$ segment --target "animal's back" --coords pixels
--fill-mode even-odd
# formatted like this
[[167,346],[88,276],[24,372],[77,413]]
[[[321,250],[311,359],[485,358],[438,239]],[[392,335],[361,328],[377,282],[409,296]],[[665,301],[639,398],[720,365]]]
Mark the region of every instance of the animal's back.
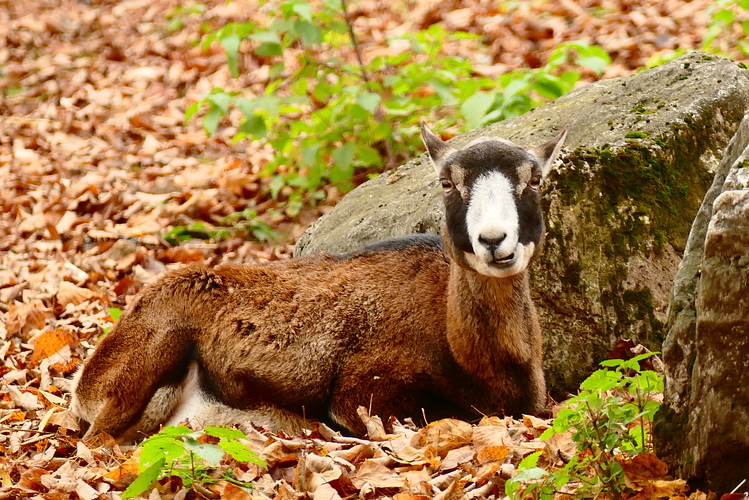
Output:
[[[369,384],[357,384],[358,400],[353,393],[344,398],[348,405],[368,405],[375,399],[401,391],[409,384],[430,385],[428,374],[444,364],[444,353],[448,352],[444,326],[445,310],[449,263],[440,245],[432,237],[396,239],[382,242],[358,252],[340,256],[320,256],[256,266],[244,265],[225,265],[214,268],[186,267],[166,276],[153,290],[170,302],[182,296],[186,303],[181,309],[186,313],[180,324],[191,333],[196,358],[205,373],[203,379],[208,391],[230,407],[247,408],[270,402],[314,418],[328,419],[331,415],[330,402],[346,377],[368,380]],[[425,380],[403,380],[404,373],[412,379],[422,373]]]

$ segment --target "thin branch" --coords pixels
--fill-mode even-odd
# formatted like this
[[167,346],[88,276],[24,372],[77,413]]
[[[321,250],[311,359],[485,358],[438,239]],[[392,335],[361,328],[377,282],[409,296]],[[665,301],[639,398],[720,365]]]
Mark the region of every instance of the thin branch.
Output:
[[[361,77],[364,82],[366,87],[369,89],[370,79],[366,69],[356,35],[354,29],[353,22],[348,12],[348,5],[347,0],[341,0],[342,11],[345,19],[361,73]],[[389,140],[386,137],[383,141],[387,158],[387,169],[395,167],[394,161],[395,161]],[[375,121],[382,123],[383,119],[382,107],[378,104],[374,114]]]
[[351,37],[352,42],[360,69],[362,78],[367,85],[371,82],[365,67],[357,39],[354,30],[353,23],[348,13],[348,7],[347,0],[341,0],[342,11],[348,28],[350,39]]
[[[45,431],[33,429],[24,429],[7,426],[0,426],[0,432],[26,432],[34,434],[49,434],[49,431]],[[51,434],[54,435],[54,433]]]

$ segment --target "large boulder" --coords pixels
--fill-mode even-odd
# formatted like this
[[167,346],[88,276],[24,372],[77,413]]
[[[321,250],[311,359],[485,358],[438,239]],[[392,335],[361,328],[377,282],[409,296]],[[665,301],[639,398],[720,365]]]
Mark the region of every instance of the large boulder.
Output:
[[676,276],[669,313],[669,333],[662,349],[666,368],[664,403],[656,418],[654,433],[657,453],[668,461],[680,477],[692,479],[699,487],[723,493],[729,492],[749,475],[749,374],[746,370],[749,350],[749,117],[745,117],[726,152],[691,230],[685,255]]
[[[560,165],[545,182],[544,207],[548,230],[545,254],[533,267],[532,286],[544,333],[546,381],[554,394],[572,390],[609,351],[617,339],[625,337],[660,350],[672,279],[678,267],[692,220],[719,163],[721,152],[735,131],[749,100],[749,72],[734,62],[697,52],[628,78],[602,81],[582,87],[525,115],[455,137],[450,143],[458,147],[482,135],[505,137],[522,146],[536,145],[554,136],[565,124],[571,124]],[[415,232],[440,232],[443,211],[439,186],[425,155],[354,189],[327,215],[321,218],[298,242],[296,255],[348,251],[370,241]]]

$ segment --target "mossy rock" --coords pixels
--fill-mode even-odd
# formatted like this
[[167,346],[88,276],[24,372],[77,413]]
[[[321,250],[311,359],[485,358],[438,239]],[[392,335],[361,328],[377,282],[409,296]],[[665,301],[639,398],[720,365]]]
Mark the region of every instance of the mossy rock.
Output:
[[[580,88],[525,115],[457,136],[450,142],[458,147],[483,135],[503,137],[523,146],[542,143],[567,124],[571,124],[560,164],[545,183],[544,207],[548,232],[545,253],[533,269],[531,282],[545,337],[545,365],[549,388],[555,395],[572,390],[602,360],[619,338],[628,338],[660,350],[672,280],[678,266],[690,226],[724,149],[741,119],[749,99],[749,73],[735,62],[696,52],[631,77],[601,81]],[[348,251],[370,241],[416,232],[440,232],[443,210],[439,186],[425,155],[358,187],[309,229],[297,244],[296,255]]]

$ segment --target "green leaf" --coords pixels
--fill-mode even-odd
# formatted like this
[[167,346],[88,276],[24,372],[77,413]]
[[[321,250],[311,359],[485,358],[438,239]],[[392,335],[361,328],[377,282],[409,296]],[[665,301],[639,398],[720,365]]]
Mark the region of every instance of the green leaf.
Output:
[[530,85],[530,81],[527,75],[522,75],[518,74],[515,78],[511,79],[502,91],[502,95],[505,100],[508,101],[518,94],[525,93],[529,90]]
[[280,56],[284,53],[282,47],[280,44],[267,42],[263,43],[256,49],[255,54],[259,56],[264,57]]
[[110,316],[113,320],[114,322],[118,321],[123,311],[121,309],[113,307],[108,307],[108,312]]
[[342,170],[348,169],[352,162],[355,154],[356,148],[355,144],[350,143],[346,143],[334,151],[333,150],[332,156],[336,165]]
[[361,161],[364,165],[369,166],[381,166],[383,163],[383,159],[379,152],[374,148],[366,144],[357,144],[356,149],[356,155]]
[[356,102],[363,108],[367,110],[370,114],[374,115],[377,109],[381,99],[381,96],[378,94],[367,92],[363,92],[356,95]]
[[189,121],[196,112],[197,112],[204,101],[200,101],[195,103],[194,103],[187,108],[185,113],[184,124],[185,125],[187,125]]
[[542,76],[537,79],[533,86],[534,90],[544,97],[551,99],[556,99],[566,92],[566,89],[558,79],[546,76]]
[[246,118],[244,122],[241,123],[239,129],[244,132],[257,138],[263,138],[267,137],[267,129],[264,118],[258,114],[254,113]]
[[269,190],[272,198],[277,199],[280,192],[286,184],[284,179],[282,175],[277,175],[273,177],[269,183]]
[[518,466],[518,471],[524,471],[536,467],[542,453],[542,451],[538,451],[532,453],[528,455],[522,459]]
[[[533,479],[540,479],[548,476],[548,472],[547,472],[542,468],[534,466],[529,468],[524,469],[512,478],[513,481],[517,481]],[[535,455],[536,462],[541,452],[535,452],[531,455]],[[520,465],[519,468],[520,471]]]
[[[220,427],[208,426],[203,430],[207,435],[218,438],[226,438],[245,439],[248,437],[239,429]],[[235,215],[248,219],[257,216],[257,212],[250,210],[246,210]]]
[[218,37],[218,33],[214,32],[206,36],[201,44],[201,49],[203,50],[207,50],[210,46]]
[[606,59],[598,56],[592,56],[580,57],[575,61],[578,65],[586,67],[590,69],[599,75],[602,74],[606,67],[611,64],[611,60],[606,53]]
[[294,29],[304,44],[310,46],[316,45],[322,43],[322,34],[319,28],[315,25],[305,20],[296,20],[294,23]]
[[496,97],[496,92],[478,92],[465,100],[461,106],[461,111],[466,121],[466,126],[469,128],[476,128],[479,124],[484,116],[493,104]]
[[150,488],[153,482],[157,480],[165,464],[165,459],[162,458],[143,471],[126,489],[122,494],[122,498],[131,498],[139,496]]
[[453,92],[453,87],[445,82],[440,81],[436,79],[432,79],[429,83],[434,90],[437,95],[441,98],[442,104],[449,105],[455,103],[455,98]]
[[234,439],[223,439],[219,441],[218,446],[224,451],[230,455],[236,460],[242,462],[250,462],[265,466],[265,464],[249,446],[241,443]]
[[235,34],[220,38],[220,42],[226,52],[231,75],[235,78],[239,77],[238,64],[238,54],[241,42],[240,37]]
[[214,467],[218,466],[225,452],[222,449],[215,445],[207,443],[201,443],[193,439],[186,439],[184,445],[187,450],[197,455],[209,464]]
[[208,101],[220,109],[224,115],[228,110],[232,100],[232,96],[224,91],[214,89],[206,98],[207,102]]
[[262,96],[255,99],[254,102],[258,109],[265,111],[268,115],[272,117],[278,115],[281,103],[282,102],[280,98],[272,95],[267,96]]
[[303,19],[307,21],[312,21],[312,7],[309,3],[303,2],[298,2],[293,4],[292,11]]
[[612,389],[618,385],[622,377],[621,373],[609,370],[597,370],[581,383],[581,388],[588,391],[598,391],[603,392]]
[[617,367],[621,366],[624,361],[625,360],[617,359],[611,359],[607,360],[604,360],[599,363],[600,366],[609,367]]
[[203,127],[209,135],[213,135],[216,131],[220,120],[224,114],[219,107],[212,104],[209,111],[203,119]]
[[538,437],[542,440],[547,440],[557,434],[553,426],[548,428]]
[[139,468],[141,469],[162,459],[170,461],[177,459],[184,455],[185,451],[182,440],[174,436],[159,433],[150,437],[141,444],[142,448],[139,460]]
[[277,45],[281,46],[281,40],[278,34],[274,31],[261,31],[252,34],[248,37],[254,40],[258,41],[262,43],[268,43]]
[[712,14],[712,20],[722,23],[729,24],[733,22],[734,18],[734,14],[732,10],[728,9],[722,9]]
[[[192,432],[190,428],[184,425],[177,426],[167,426],[161,429],[158,435],[165,436],[183,437],[186,436]],[[144,443],[148,441],[147,439]]]

